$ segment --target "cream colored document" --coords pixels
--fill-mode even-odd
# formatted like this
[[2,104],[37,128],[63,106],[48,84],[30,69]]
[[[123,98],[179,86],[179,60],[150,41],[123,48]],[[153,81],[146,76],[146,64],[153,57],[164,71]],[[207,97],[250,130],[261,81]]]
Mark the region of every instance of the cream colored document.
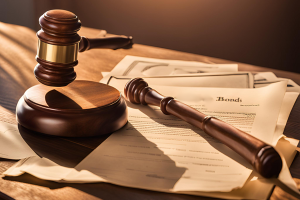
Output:
[[[128,104],[129,110],[129,122],[127,126],[113,134],[80,163],[75,169],[64,168],[44,158],[32,157],[21,161],[5,172],[5,175],[16,176],[26,172],[43,179],[56,181],[77,182],[96,182],[103,181],[125,186],[169,192],[175,192],[227,198],[256,198],[264,196],[268,188],[273,188],[271,183],[263,183],[258,179],[249,178],[251,171],[250,166],[239,156],[224,145],[208,136],[200,130],[171,116],[165,116],[155,107]],[[174,97],[194,107],[202,112],[218,117],[253,135],[271,144],[278,139],[274,133],[280,107],[281,124],[286,121],[294,101],[290,101],[293,97],[283,101],[290,106],[281,107],[281,103],[284,98],[286,83],[282,82],[258,89],[231,89],[209,88],[154,87],[162,94]],[[286,146],[279,151],[289,151],[283,155],[292,155],[296,147],[292,144],[284,142]],[[115,81],[115,87],[122,89],[124,85]],[[237,101],[223,101],[223,99],[240,99]],[[293,156],[287,156],[286,159],[292,160]],[[253,191],[248,191],[245,187],[249,188]],[[282,126],[278,131],[283,131]]]
[[[237,72],[237,64],[210,64],[198,62],[173,60],[159,59],[141,57],[131,56],[126,56],[112,71],[101,80],[102,83],[107,83],[109,78],[113,76],[141,77],[153,77],[158,76],[156,85],[185,86],[188,87],[212,87],[245,88],[253,88],[253,78],[251,73],[243,72]],[[166,84],[164,81],[166,78]]]
[[174,60],[160,59],[141,57],[127,55],[127,56],[122,59],[111,72],[113,74],[111,75],[126,76],[165,76],[181,74],[193,74],[215,72],[234,72],[238,71],[238,64],[209,64],[201,62],[189,61]]
[[[142,77],[151,85],[175,86],[184,87],[208,87],[229,88],[253,88],[254,82],[252,73],[246,72],[237,72],[233,73],[227,72],[220,73],[206,73],[191,75],[164,76]],[[136,78],[133,76],[107,76],[100,82],[107,84],[114,85],[114,82],[124,83],[124,85],[132,78]]]
[[276,75],[272,72],[259,72],[261,73],[256,73],[254,76],[254,87],[257,88],[264,87],[270,84],[275,83],[281,81],[287,81],[287,92],[300,92],[300,86],[292,80],[291,79],[281,78],[276,77]]
[[277,81],[278,79],[274,73],[272,72],[259,72],[255,74],[254,77],[255,82],[273,81]]

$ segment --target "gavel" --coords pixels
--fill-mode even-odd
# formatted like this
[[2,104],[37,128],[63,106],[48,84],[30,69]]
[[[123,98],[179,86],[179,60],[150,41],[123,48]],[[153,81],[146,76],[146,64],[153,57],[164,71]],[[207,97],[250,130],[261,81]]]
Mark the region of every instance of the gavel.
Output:
[[[102,47],[115,49],[125,47],[132,44],[132,37],[122,37],[102,39],[89,39],[84,37],[80,37],[76,32],[80,29],[81,23],[76,15],[68,11],[62,10],[51,10],[42,15],[39,20],[42,29],[37,33],[38,39],[38,49],[36,59],[38,63],[35,68],[34,73],[38,81],[42,83],[28,89],[20,99],[16,108],[17,120],[24,127],[34,131],[46,134],[69,137],[79,137],[96,136],[110,133],[123,127],[127,122],[127,109],[126,104],[119,91],[112,87],[104,84],[88,81],[75,81],[76,75],[74,68],[78,63],[77,56],[78,51],[85,51],[89,49]],[[280,173],[282,166],[282,162],[279,155],[273,147],[244,132],[229,125],[213,117],[207,116],[188,106],[170,97],[165,97],[149,87],[143,79],[137,78],[129,82],[125,87],[125,94],[127,99],[134,103],[150,104],[159,106],[164,114],[171,114],[176,116],[201,129],[206,133],[222,142],[246,159],[258,173],[267,178],[276,176]],[[48,86],[53,86],[61,88],[46,87]]]
[[106,84],[84,80],[76,80],[76,74],[73,68],[78,64],[77,57],[78,51],[81,52],[95,48],[110,48],[115,49],[122,48],[126,48],[132,45],[132,37],[118,37],[89,39],[84,37],[80,37],[77,33],[81,27],[81,23],[77,16],[73,13],[65,10],[51,10],[44,13],[39,19],[41,30],[37,32],[38,42],[38,47],[36,59],[38,63],[34,70],[35,77],[41,84],[36,85],[28,89],[20,99],[16,108],[17,120],[20,125],[35,132],[40,133],[58,136],[71,137],[82,137],[97,136],[110,133],[119,129],[127,123],[127,109],[125,101],[118,90]]
[[107,48],[114,49],[131,47],[132,43],[132,37],[123,36],[91,39],[84,37],[80,37],[77,33],[81,26],[81,22],[76,15],[71,12],[64,10],[50,10],[43,14],[39,19],[41,30],[37,32],[38,42],[38,50],[36,58],[38,63],[34,71],[35,76],[39,82],[45,85],[58,87],[65,86],[75,80],[76,74],[73,68],[78,64],[77,57],[77,53],[96,48]]
[[166,97],[149,87],[147,83],[141,78],[136,78],[131,80],[125,85],[124,92],[125,96],[131,103],[147,105],[147,104],[159,106],[162,112],[167,115],[173,115],[203,130],[207,134],[217,139],[240,155],[250,163],[255,171],[256,171],[265,178],[278,177],[279,174],[282,168],[282,161],[280,156],[276,150],[271,146],[247,133],[240,130],[214,117],[206,115],[177,100],[172,97]]

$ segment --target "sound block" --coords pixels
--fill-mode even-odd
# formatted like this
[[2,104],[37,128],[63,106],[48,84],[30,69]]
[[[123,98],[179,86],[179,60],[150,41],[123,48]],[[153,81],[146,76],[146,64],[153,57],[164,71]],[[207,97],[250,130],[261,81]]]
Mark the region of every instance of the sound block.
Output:
[[28,129],[38,132],[51,135],[69,137],[85,137],[102,135],[114,132],[124,126],[128,122],[127,109],[125,101],[118,90],[110,86],[101,83],[79,80],[73,82],[67,86],[63,87],[51,87],[40,84],[32,87],[28,89],[18,102],[16,110],[18,123]]

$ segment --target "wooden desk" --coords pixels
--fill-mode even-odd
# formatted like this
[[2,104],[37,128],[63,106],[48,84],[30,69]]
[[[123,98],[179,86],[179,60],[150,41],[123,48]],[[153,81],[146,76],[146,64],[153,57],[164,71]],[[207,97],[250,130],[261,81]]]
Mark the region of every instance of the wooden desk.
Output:
[[[34,31],[27,28],[14,25],[5,24],[0,22],[0,117],[11,123],[16,123],[14,114],[16,105],[18,100],[28,88],[38,83],[35,79],[33,74],[33,70],[36,63],[35,59],[37,43],[37,38]],[[163,193],[123,187],[105,183],[89,184],[63,184],[41,180],[27,174],[18,177],[8,178],[0,178],[0,197],[7,199],[91,199],[184,199],[211,199],[203,197]],[[199,61],[209,63],[237,63],[229,61],[198,55],[142,45],[134,44],[132,49],[108,50],[93,50],[79,54],[79,64],[75,69],[78,75],[78,79],[84,79],[98,82],[102,78],[101,71],[110,71],[125,55],[129,55],[178,60]],[[55,137],[37,134],[19,126],[22,135],[25,140],[39,155],[47,157],[64,166],[73,167],[79,162],[103,141],[107,137],[85,138],[69,138]],[[298,100],[295,105],[291,114],[284,133],[288,136],[300,139],[300,121],[298,120],[300,115],[300,101]],[[296,83],[300,84],[300,74],[259,67],[246,64],[239,63],[239,71],[250,71],[254,72],[263,71],[272,71],[279,77],[283,77],[293,79]],[[300,158],[297,156],[290,169],[294,179],[300,188]],[[271,199],[296,199],[276,187],[271,195]],[[84,26],[78,34],[89,37],[97,37],[100,31],[96,29],[84,28]],[[0,173],[9,168],[16,161],[0,159]]]

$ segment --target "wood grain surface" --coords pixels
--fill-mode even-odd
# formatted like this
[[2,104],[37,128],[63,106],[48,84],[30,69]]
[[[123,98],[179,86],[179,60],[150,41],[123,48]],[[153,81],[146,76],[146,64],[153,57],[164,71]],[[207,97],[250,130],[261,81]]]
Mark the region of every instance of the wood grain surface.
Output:
[[[15,108],[19,99],[29,87],[38,84],[33,74],[33,70],[36,64],[35,58],[36,54],[37,40],[36,33],[28,28],[4,23],[0,23],[0,116],[5,122],[16,124],[15,117]],[[27,174],[18,177],[4,178],[0,178],[0,198],[5,199],[51,199],[55,200],[80,199],[138,199],[162,199],[173,200],[188,199],[192,200],[197,199],[212,199],[204,197],[186,195],[172,194],[123,187],[105,183],[89,184],[64,184],[41,180]],[[132,49],[121,49],[117,50],[103,49],[96,49],[78,54],[78,59],[79,63],[76,67],[77,76],[77,80],[88,80],[98,82],[102,77],[101,72],[108,72],[127,55],[140,56],[167,59],[172,59],[192,61],[199,61],[209,63],[236,63],[236,62],[165,49],[137,44],[134,44]],[[105,140],[107,136],[103,136],[88,138],[69,138],[44,135],[33,132],[19,126],[20,133],[25,140],[39,155],[47,157],[60,164],[69,167],[73,167],[95,148]],[[300,101],[297,100],[288,121],[284,134],[290,137],[300,139],[299,131],[300,127],[299,117],[300,113]],[[239,63],[239,71],[249,71],[253,72],[266,71],[272,71],[279,77],[290,78],[300,85],[300,74],[259,67],[246,64]],[[290,169],[293,177],[300,189],[300,159],[298,154]],[[269,199],[296,199],[276,186]],[[78,34],[82,36],[93,38],[98,36],[100,30],[82,27]],[[0,174],[7,169],[17,161],[0,159]]]

